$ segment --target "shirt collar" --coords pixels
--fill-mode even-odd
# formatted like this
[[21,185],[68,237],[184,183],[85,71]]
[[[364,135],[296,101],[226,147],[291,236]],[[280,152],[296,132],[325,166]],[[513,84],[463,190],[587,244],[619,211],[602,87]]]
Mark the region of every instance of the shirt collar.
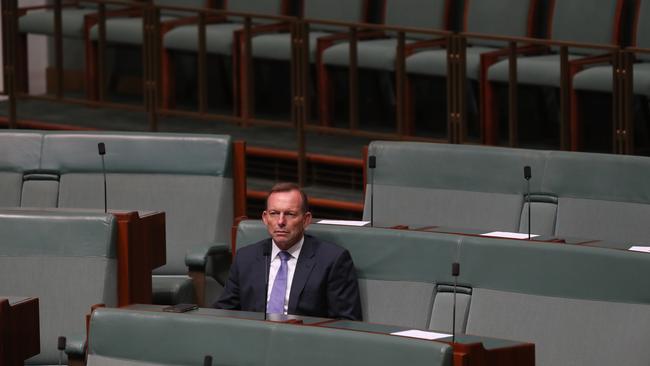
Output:
[[[299,241],[290,248],[286,250],[292,257],[297,259],[299,256],[302,247],[304,242],[304,234]],[[274,240],[272,240],[272,247],[271,260],[273,260],[278,254],[281,250],[276,244]]]

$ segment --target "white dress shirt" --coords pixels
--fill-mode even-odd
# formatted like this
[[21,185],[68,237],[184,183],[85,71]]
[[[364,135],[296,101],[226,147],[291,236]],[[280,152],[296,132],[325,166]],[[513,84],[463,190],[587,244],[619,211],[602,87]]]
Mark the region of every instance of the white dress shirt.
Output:
[[[304,242],[304,235],[297,243],[287,250],[287,251],[291,256],[287,262],[288,267],[287,270],[287,284],[284,305],[284,314],[287,314],[288,308],[288,303],[294,274],[299,255]],[[272,245],[271,260],[269,272],[269,279],[267,295],[267,303],[270,298],[274,282],[281,265],[281,260],[278,254],[282,251],[277,246],[273,240]]]

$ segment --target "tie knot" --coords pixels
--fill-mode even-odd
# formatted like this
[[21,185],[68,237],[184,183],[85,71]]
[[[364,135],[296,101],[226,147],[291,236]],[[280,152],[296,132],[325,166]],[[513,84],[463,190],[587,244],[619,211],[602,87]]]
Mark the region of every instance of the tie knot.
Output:
[[282,262],[286,262],[292,257],[291,254],[286,251],[280,251],[278,255],[279,255]]

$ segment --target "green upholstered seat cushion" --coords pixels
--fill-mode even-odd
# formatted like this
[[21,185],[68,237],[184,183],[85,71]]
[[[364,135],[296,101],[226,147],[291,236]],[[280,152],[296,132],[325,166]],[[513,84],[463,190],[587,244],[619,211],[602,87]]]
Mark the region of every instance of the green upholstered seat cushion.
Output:
[[[257,36],[252,39],[252,53],[253,57],[257,58],[288,61],[291,57],[291,35],[287,33],[273,33],[271,34],[264,34]],[[311,63],[315,62],[316,56],[317,41],[319,38],[331,35],[332,33],[321,31],[312,31],[308,33],[309,41],[309,59]]]
[[[573,87],[577,90],[581,90],[612,93],[613,68],[610,66],[596,66],[587,69],[576,74],[573,80]],[[633,93],[640,95],[650,96],[650,63],[645,62],[643,63],[637,63],[633,65]]]
[[[206,52],[211,53],[225,55],[231,55],[233,51],[234,35],[235,31],[243,29],[243,23],[219,23],[215,24],[210,24],[206,26]],[[164,35],[163,41],[164,47],[171,50],[197,52],[199,48],[198,43],[198,27],[193,25],[176,27]]]
[[[559,87],[561,82],[560,57],[558,54],[549,54],[547,55],[533,56],[517,58],[517,73],[518,83],[523,84],[537,85],[555,87]],[[488,80],[507,83],[509,79],[509,64],[508,60],[503,60],[491,66],[488,70]],[[568,60],[575,60],[581,56],[570,54]]]
[[[18,19],[19,25],[19,32],[23,33],[53,35],[54,33],[54,12],[49,10],[41,10],[37,11],[31,11]],[[90,14],[95,13],[97,9],[89,8],[63,8],[62,13],[62,35],[66,38],[83,38],[84,24],[84,16]]]
[[[143,45],[143,18],[137,17],[119,17],[117,18],[110,18],[106,20],[106,42],[134,45]],[[90,39],[94,40],[98,40],[99,36],[99,26],[95,25],[90,29],[89,34]],[[173,16],[167,15],[163,15],[160,18],[161,23],[162,22],[176,18]]]
[[[395,66],[397,50],[397,40],[393,38],[379,39],[362,41],[357,44],[357,60],[358,67],[371,69],[392,71],[395,70]],[[348,66],[350,61],[350,43],[344,42],[335,45],[326,49],[323,54],[323,61],[326,65],[343,66]],[[411,40],[406,43],[411,43]]]
[[[447,51],[444,49],[435,49],[418,52],[406,59],[406,71],[410,74],[415,74],[428,75],[442,77],[446,77],[447,73]],[[480,55],[484,53],[495,51],[497,49],[490,47],[476,46],[466,47],[466,71],[467,77],[473,80],[478,80],[480,69]]]

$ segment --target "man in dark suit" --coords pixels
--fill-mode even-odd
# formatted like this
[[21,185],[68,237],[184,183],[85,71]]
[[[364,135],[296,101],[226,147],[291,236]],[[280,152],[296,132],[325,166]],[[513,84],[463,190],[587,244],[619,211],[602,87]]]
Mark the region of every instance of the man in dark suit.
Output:
[[[303,233],[311,221],[306,195],[297,185],[289,183],[280,183],[273,187],[267,197],[267,206],[263,214],[263,219],[271,237],[238,250],[222,295],[215,304],[216,308],[263,312],[265,304],[264,296],[268,293],[267,313],[275,313],[361,320],[361,307],[357,279],[352,259],[348,251],[334,244],[324,242]],[[268,272],[268,287],[265,286]]]

